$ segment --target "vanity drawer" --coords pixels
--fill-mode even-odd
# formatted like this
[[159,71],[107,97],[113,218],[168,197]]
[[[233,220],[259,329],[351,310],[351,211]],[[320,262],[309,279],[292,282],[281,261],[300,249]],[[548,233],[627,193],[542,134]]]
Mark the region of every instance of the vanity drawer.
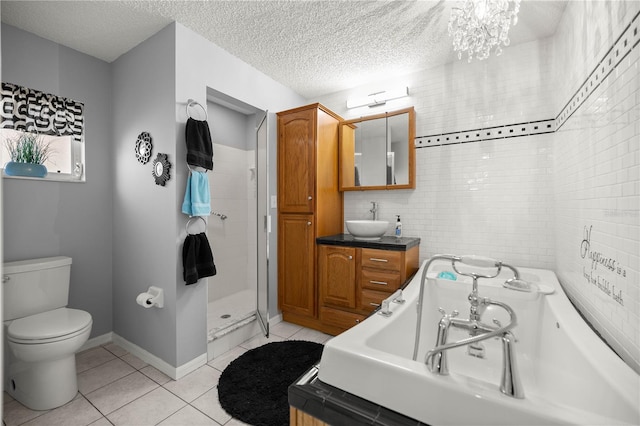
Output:
[[389,296],[389,294],[384,292],[363,289],[361,292],[360,303],[360,309],[365,311],[370,312],[380,306],[381,302]]
[[398,251],[393,251],[373,249],[367,249],[363,248],[361,254],[362,267],[367,268],[380,269],[394,271],[401,271],[402,265],[402,252]]
[[320,320],[325,324],[339,328],[344,330],[348,329],[362,321],[367,317],[354,313],[322,306],[320,308]]
[[390,272],[378,270],[362,269],[360,277],[361,288],[366,289],[370,289],[379,291],[392,292],[401,286],[401,278],[399,272]]

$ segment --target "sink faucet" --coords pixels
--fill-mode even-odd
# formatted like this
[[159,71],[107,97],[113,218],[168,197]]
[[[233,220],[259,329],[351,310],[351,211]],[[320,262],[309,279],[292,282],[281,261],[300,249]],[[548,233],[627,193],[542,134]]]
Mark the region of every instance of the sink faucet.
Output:
[[378,217],[378,203],[374,201],[371,201],[372,205],[372,208],[369,210],[372,214],[374,222]]

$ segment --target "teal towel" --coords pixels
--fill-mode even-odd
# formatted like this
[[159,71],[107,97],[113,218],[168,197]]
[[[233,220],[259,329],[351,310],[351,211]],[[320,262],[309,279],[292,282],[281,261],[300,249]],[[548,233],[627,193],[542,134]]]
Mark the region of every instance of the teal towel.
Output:
[[191,171],[187,182],[184,200],[182,207],[182,212],[190,216],[209,216],[211,212],[209,183],[206,172],[195,171]]

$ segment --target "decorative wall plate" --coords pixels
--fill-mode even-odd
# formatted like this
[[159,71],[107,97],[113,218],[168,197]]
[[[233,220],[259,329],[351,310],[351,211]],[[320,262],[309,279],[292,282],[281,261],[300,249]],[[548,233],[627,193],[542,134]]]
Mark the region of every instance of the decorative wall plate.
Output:
[[135,147],[136,158],[141,164],[145,164],[149,161],[151,154],[153,148],[151,135],[147,132],[143,132],[138,136]]
[[168,154],[158,153],[156,159],[154,159],[153,164],[152,174],[154,178],[157,185],[165,186],[165,184],[170,178],[170,171],[171,165],[168,161]]

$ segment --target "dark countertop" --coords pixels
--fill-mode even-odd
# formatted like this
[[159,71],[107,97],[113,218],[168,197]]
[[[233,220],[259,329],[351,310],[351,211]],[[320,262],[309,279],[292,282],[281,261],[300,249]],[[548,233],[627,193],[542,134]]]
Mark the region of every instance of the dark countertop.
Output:
[[332,426],[365,426],[429,426],[416,420],[366,400],[320,381],[316,377],[317,373],[312,375],[310,380],[305,383],[298,382],[288,387],[288,400],[290,405]]
[[411,248],[420,244],[420,238],[414,237],[402,237],[398,239],[394,236],[384,236],[379,240],[360,240],[356,239],[350,234],[339,234],[335,235],[315,238],[317,244],[355,247],[399,251],[406,251]]

